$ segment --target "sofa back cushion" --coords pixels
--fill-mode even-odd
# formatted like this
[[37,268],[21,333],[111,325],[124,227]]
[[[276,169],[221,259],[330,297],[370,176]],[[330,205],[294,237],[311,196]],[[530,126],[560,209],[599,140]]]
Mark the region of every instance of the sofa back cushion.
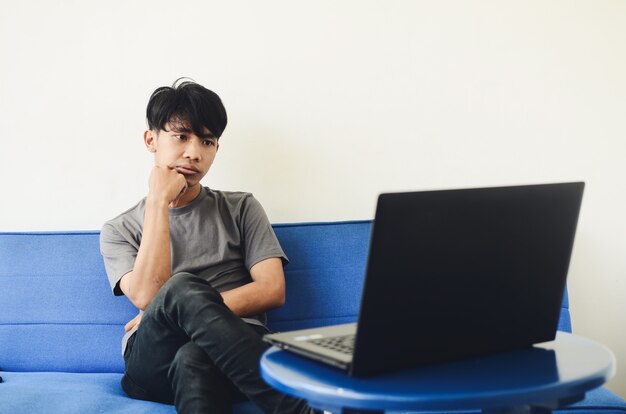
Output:
[[[125,297],[114,297],[108,284],[99,250],[99,232],[55,232],[51,233],[0,233],[0,371],[122,372],[121,341],[124,324],[136,314],[136,310]],[[291,263],[286,267],[287,299],[286,306],[268,313],[270,329],[281,331],[357,321],[371,227],[371,221],[281,224],[273,227]],[[566,295],[559,329],[570,331]]]
[[281,331],[352,322],[356,321],[360,304],[371,225],[371,221],[316,223],[274,225],[275,232],[290,262],[285,268],[287,297],[285,306],[268,313],[269,328],[275,331]]
[[23,371],[121,372],[123,368],[120,343],[124,321],[133,317],[137,312],[125,297],[114,297],[108,284],[99,248],[99,232],[60,232],[56,233],[0,233],[0,330],[0,370]]

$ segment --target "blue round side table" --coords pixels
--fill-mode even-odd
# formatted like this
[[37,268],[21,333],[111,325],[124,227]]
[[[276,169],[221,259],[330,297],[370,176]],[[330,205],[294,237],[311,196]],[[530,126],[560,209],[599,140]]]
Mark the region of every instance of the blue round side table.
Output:
[[559,332],[554,341],[543,343],[528,349],[467,359],[394,372],[367,378],[352,377],[337,369],[274,347],[270,348],[261,359],[261,374],[265,381],[282,392],[305,399],[312,407],[336,413],[362,411],[410,411],[481,410],[485,413],[549,413],[552,409],[561,408],[583,399],[586,392],[601,385],[614,375],[615,359],[611,351],[603,345],[588,339],[570,334]]

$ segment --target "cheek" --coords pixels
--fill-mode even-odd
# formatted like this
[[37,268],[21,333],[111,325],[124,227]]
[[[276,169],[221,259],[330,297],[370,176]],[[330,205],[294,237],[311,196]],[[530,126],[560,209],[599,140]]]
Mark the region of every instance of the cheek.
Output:
[[177,160],[177,157],[173,155],[171,151],[169,151],[165,150],[162,146],[154,153],[155,157],[155,163],[159,165],[168,166]]
[[210,151],[205,154],[204,158],[208,164],[211,164],[214,160],[216,156],[216,151]]
[[157,149],[157,154],[164,158],[169,158],[176,157],[178,153],[182,152],[178,150],[175,145],[166,145],[163,143],[160,144]]

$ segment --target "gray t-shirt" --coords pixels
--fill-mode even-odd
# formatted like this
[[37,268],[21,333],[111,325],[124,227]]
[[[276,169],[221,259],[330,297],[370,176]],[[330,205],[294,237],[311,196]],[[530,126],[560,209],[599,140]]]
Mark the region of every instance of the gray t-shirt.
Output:
[[[169,210],[172,268],[172,274],[180,272],[189,272],[207,280],[217,291],[221,292],[241,286],[252,281],[249,270],[260,261],[270,258],[281,258],[286,265],[288,260],[279,243],[268,219],[261,205],[250,193],[216,191],[203,186],[199,195],[189,204],[183,207]],[[104,224],[100,238],[100,247],[109,281],[115,295],[124,295],[119,286],[119,282],[123,275],[133,270],[135,260],[141,241],[146,198],[132,208]],[[265,325],[266,321],[265,314],[243,319],[249,323]]]

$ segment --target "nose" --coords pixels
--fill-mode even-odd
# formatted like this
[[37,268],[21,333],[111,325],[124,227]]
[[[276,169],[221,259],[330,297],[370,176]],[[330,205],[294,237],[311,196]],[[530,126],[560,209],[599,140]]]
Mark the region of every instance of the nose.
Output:
[[200,161],[201,157],[202,143],[200,139],[195,136],[187,141],[184,152],[183,157],[192,160]]

